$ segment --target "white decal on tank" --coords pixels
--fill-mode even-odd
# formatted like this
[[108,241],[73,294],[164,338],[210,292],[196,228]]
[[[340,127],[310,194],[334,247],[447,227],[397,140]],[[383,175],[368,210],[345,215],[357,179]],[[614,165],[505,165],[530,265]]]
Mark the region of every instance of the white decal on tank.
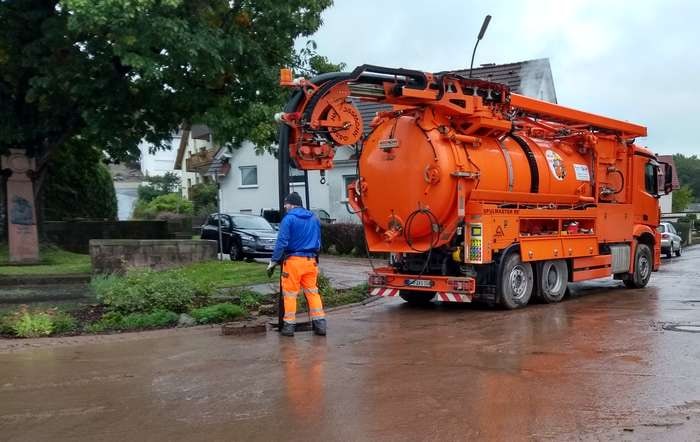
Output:
[[557,180],[562,181],[566,176],[566,171],[564,162],[559,154],[551,150],[546,150],[545,155],[547,161],[550,169],[553,175]]
[[590,176],[588,166],[581,164],[573,164],[574,168],[575,176],[578,181],[590,181]]

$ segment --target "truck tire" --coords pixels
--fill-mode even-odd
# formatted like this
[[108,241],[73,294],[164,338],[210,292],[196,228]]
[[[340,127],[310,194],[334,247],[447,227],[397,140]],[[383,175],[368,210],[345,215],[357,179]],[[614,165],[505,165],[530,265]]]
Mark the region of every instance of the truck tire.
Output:
[[411,305],[426,305],[430,303],[435,296],[435,292],[429,292],[406,290],[401,290],[398,295],[405,301]]
[[562,260],[551,260],[538,263],[537,268],[537,293],[540,299],[546,303],[555,303],[561,301],[565,295],[568,283],[568,270],[566,262]]
[[531,264],[522,262],[519,253],[509,253],[504,259],[502,270],[500,277],[499,292],[499,301],[501,305],[507,309],[515,309],[525,307],[531,298],[534,284],[534,279],[533,270]]
[[652,267],[652,263],[651,252],[649,246],[645,244],[638,244],[636,248],[634,263],[634,269],[633,273],[629,275],[629,278],[624,280],[624,283],[627,288],[642,288],[646,286],[650,278]]

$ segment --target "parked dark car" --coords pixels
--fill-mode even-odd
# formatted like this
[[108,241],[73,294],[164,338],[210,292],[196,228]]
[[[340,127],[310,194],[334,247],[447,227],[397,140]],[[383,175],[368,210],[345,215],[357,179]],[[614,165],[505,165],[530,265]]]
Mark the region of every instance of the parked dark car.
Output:
[[218,241],[219,237],[218,231],[219,219],[221,219],[222,240],[223,246],[219,249],[229,254],[231,260],[239,261],[244,259],[263,258],[271,257],[276,241],[277,233],[265,219],[259,216],[243,214],[211,214],[202,227],[201,239]]

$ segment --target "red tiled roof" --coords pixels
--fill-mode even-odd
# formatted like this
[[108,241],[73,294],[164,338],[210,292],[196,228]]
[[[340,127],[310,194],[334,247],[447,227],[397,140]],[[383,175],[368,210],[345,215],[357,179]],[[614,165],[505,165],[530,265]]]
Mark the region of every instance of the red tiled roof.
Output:
[[680,188],[680,182],[677,173],[677,169],[675,164],[673,160],[673,155],[657,155],[657,159],[661,162],[666,163],[672,166],[672,187],[674,190]]

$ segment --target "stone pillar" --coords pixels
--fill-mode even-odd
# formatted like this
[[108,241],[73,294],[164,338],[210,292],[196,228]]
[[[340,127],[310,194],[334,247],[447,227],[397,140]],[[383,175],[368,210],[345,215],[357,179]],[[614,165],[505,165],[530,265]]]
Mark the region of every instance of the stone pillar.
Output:
[[9,170],[10,174],[6,183],[6,192],[8,235],[10,262],[15,263],[34,263],[39,261],[38,232],[37,233],[35,202],[31,172],[35,171],[35,160],[27,156],[23,150],[10,149],[10,154],[2,156],[1,161],[2,169]]

